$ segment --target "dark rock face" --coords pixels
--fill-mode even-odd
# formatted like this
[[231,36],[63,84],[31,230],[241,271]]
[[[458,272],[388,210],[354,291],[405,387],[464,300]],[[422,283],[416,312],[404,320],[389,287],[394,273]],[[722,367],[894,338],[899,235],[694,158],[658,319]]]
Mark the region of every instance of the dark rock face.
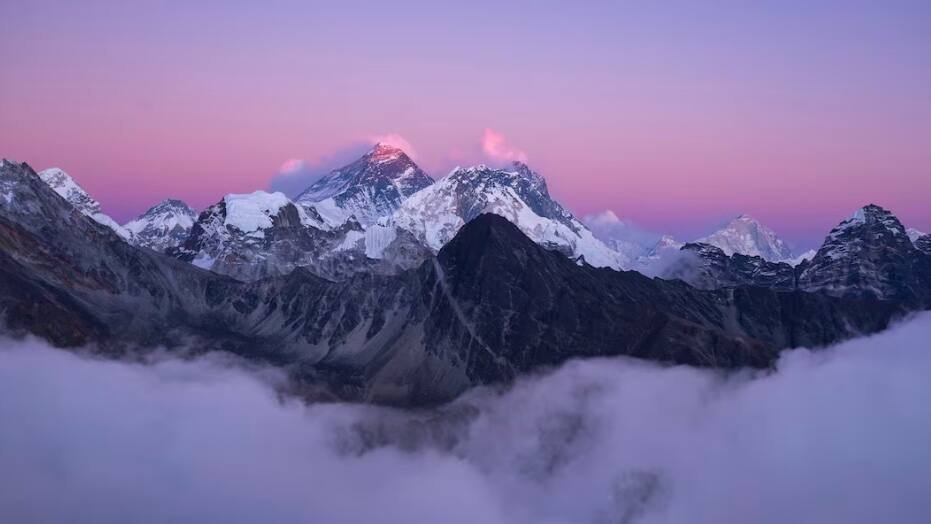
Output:
[[503,217],[479,215],[435,256],[416,268],[394,275],[361,272],[335,283],[300,267],[288,274],[245,283],[121,241],[111,230],[84,216],[45,185],[25,163],[0,165],[0,249],[0,308],[7,333],[38,335],[61,347],[91,344],[105,352],[122,353],[158,346],[195,351],[221,350],[284,367],[295,379],[296,391],[313,398],[337,398],[408,405],[440,403],[475,385],[512,380],[517,374],[580,356],[628,355],[657,361],[715,367],[768,366],[780,349],[798,345],[817,346],[885,328],[903,309],[895,302],[749,287],[702,292],[681,282],[647,278],[639,273],[580,266],[560,254],[541,248]]
[[696,243],[689,243],[682,246],[681,251],[695,256],[682,258],[682,264],[670,267],[663,276],[667,278],[678,278],[702,289],[711,289],[750,285],[782,290],[791,290],[796,289],[795,269],[787,263],[770,262],[760,257],[743,255],[738,253],[728,256],[719,248],[708,244]]
[[914,247],[919,250],[925,254],[931,256],[931,234],[927,234],[920,237],[913,242]]

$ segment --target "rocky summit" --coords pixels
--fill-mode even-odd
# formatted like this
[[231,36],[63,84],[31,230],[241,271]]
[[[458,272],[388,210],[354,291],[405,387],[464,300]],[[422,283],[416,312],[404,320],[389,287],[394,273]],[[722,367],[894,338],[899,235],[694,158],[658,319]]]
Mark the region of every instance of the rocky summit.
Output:
[[131,235],[130,240],[133,244],[161,252],[177,247],[187,239],[197,218],[196,212],[183,202],[175,199],[167,199],[150,208],[143,214],[123,226]]

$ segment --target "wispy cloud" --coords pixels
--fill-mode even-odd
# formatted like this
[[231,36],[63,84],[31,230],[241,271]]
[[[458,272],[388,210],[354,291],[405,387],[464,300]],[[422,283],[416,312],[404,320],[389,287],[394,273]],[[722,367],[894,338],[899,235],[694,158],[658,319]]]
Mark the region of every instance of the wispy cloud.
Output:
[[368,150],[374,142],[366,140],[350,144],[331,154],[312,160],[297,158],[289,159],[283,162],[277,173],[273,175],[268,184],[269,189],[282,192],[291,198],[295,197],[306,189],[312,184],[333,170],[343,166],[358,158]]
[[490,128],[486,128],[482,136],[482,149],[485,155],[496,161],[514,161],[527,162],[527,157],[526,153],[508,143],[506,137],[502,134]]

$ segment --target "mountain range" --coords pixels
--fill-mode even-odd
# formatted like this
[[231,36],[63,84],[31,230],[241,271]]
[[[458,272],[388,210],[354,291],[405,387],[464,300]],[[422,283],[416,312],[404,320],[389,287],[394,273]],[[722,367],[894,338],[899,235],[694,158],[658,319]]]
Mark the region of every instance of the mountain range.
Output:
[[618,251],[550,196],[544,179],[521,162],[499,170],[486,166],[459,168],[435,183],[402,150],[380,145],[355,162],[320,179],[293,201],[281,193],[230,194],[198,214],[174,199],[157,205],[123,227],[99,211],[101,206],[60,170],[33,171],[26,163],[0,162],[0,272],[0,308],[7,333],[37,335],[65,348],[92,344],[103,354],[126,355],[162,347],[179,351],[223,351],[281,367],[292,377],[295,392],[303,396],[408,405],[441,403],[475,385],[509,381],[522,373],[582,356],[626,355],[663,362],[726,368],[770,366],[782,348],[817,347],[882,329],[908,312],[931,307],[931,236],[908,231],[888,210],[869,204],[831,230],[818,252],[799,262],[773,232],[743,214],[699,242],[681,243],[665,236],[635,253]]

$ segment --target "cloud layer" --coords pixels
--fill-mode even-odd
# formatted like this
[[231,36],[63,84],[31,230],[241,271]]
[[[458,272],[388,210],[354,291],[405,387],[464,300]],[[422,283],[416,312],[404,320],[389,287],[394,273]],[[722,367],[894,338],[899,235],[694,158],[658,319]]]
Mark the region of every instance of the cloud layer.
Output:
[[544,375],[525,378],[509,389],[481,388],[439,410],[412,413],[368,406],[304,405],[276,396],[274,372],[246,370],[214,357],[190,361],[163,360],[145,365],[95,360],[47,348],[42,343],[0,341],[0,481],[0,513],[13,522],[163,522],[228,521],[568,523],[573,522],[922,522],[931,509],[925,490],[931,483],[931,380],[931,314],[924,314],[883,334],[813,353],[803,349],[785,353],[775,372],[724,374],[684,367],[665,368],[627,359],[576,360]]

